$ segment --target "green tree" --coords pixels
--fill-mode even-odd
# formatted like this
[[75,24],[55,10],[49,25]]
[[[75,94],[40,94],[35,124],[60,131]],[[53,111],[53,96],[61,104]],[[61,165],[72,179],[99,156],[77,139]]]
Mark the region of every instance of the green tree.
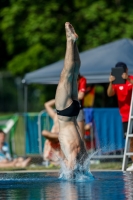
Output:
[[45,2],[41,0],[37,1],[18,0],[18,1],[11,0],[9,4],[5,4],[1,9],[1,28],[2,40],[5,44],[8,57],[7,67],[13,74],[22,75],[27,72],[34,70],[63,58],[65,49],[64,48],[65,37],[64,30],[64,25],[65,21],[69,21],[74,24],[79,35],[79,43],[80,51],[95,47],[99,45],[107,43],[117,39],[124,38],[124,37],[131,38],[133,37],[132,25],[133,19],[133,14],[132,9],[133,3],[131,2],[117,0],[113,2],[113,1],[100,0],[96,1],[88,0],[90,1],[85,0],[82,2],[78,0],[72,1],[63,1],[59,0],[58,2],[54,0],[46,1]]
[[[133,22],[133,2],[125,0],[96,0],[98,1],[90,0],[83,0],[85,1],[75,0],[72,1],[68,0],[54,0],[44,1],[40,0],[36,1],[22,0],[14,1],[16,0],[2,0],[0,11],[0,21],[1,19],[0,34],[1,38],[0,43],[2,47],[2,53],[1,66],[5,69],[10,71],[14,75],[23,77],[25,73],[32,71],[52,63],[61,59],[64,57],[65,47],[65,38],[64,23],[69,20],[74,25],[79,36],[78,44],[80,52],[122,38],[133,38],[132,24]],[[55,90],[50,87],[54,94],[49,97],[47,92],[44,94],[46,87],[42,87],[41,91],[45,97],[45,101],[52,96],[54,97]]]

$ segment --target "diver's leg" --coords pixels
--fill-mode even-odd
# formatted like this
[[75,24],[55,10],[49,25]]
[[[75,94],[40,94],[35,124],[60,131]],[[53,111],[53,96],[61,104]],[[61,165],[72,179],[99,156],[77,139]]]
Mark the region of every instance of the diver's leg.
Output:
[[[74,57],[75,65],[73,77],[72,88],[72,99],[78,100],[78,79],[79,71],[81,63],[78,49],[76,42],[74,44]],[[79,134],[82,141],[83,145],[82,145],[84,150],[82,151],[86,151],[84,137],[84,121],[81,121],[79,124],[76,120],[75,123],[75,124]]]
[[[74,45],[74,55],[75,65],[73,78],[72,87],[72,99],[78,100],[78,79],[79,71],[81,63],[78,49],[76,42]],[[75,122],[77,128],[81,138],[82,138],[83,141],[84,139],[83,128],[84,128],[82,123],[82,129],[79,129],[79,126],[77,122]]]
[[75,65],[73,75],[72,90],[72,99],[78,100],[78,79],[79,71],[81,63],[78,49],[76,42],[74,44],[74,57]]
[[67,38],[66,45],[66,52],[65,57],[63,70],[62,70],[59,83],[57,89],[55,99],[56,109],[58,110],[62,110],[68,107],[72,102],[72,91],[73,75],[75,66],[74,53],[74,46],[76,38],[76,33],[74,33],[72,25],[68,22],[65,23],[66,35],[66,40]]

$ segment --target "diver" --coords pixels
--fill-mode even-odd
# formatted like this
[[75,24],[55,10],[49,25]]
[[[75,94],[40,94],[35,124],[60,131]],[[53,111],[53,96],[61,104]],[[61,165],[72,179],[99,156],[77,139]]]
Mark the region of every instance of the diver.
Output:
[[84,165],[85,161],[88,157],[84,141],[83,135],[81,132],[76,119],[80,110],[80,105],[78,99],[78,81],[77,83],[78,78],[80,65],[81,63],[77,46],[76,41],[78,38],[78,36],[75,31],[72,25],[68,22],[65,23],[66,39],[66,52],[64,62],[64,66],[60,76],[60,79],[57,88],[55,98],[56,111],[57,111],[59,126],[59,139],[60,145],[64,155],[64,161],[66,165],[67,169],[68,169],[72,172],[74,172],[76,168],[79,164],[81,169]]

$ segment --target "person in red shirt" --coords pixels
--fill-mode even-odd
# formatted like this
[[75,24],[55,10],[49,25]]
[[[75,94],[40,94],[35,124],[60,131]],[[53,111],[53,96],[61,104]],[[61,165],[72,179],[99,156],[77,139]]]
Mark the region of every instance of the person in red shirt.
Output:
[[85,130],[84,129],[85,124],[84,121],[85,121],[84,116],[83,107],[84,99],[86,88],[86,82],[87,82],[85,77],[80,75],[79,73],[78,78],[78,99],[80,103],[80,111],[77,117],[77,122],[79,126],[83,136],[84,137]]
[[[125,73],[122,74],[122,78],[126,80],[125,84],[112,84],[112,83],[115,79],[115,77],[111,75],[110,74],[109,81],[110,82],[107,91],[107,95],[110,97],[115,95],[117,96],[118,104],[119,109],[122,120],[124,133],[124,138],[126,135],[127,129],[129,116],[130,108],[131,97],[132,93],[133,85],[133,76],[129,75],[128,74],[128,69],[126,64],[122,62],[118,62],[115,67],[123,67],[125,72]],[[133,138],[131,138],[130,141],[130,152],[133,152]],[[133,171],[133,163],[131,166],[127,168],[127,171]],[[132,164],[133,162],[133,156],[131,156]]]

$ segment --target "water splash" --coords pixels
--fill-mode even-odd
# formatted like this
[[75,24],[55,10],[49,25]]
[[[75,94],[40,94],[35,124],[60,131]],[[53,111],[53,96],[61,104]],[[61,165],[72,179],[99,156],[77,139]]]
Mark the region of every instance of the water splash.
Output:
[[100,150],[98,150],[93,153],[88,155],[88,156],[83,165],[80,164],[80,162],[75,164],[74,170],[71,170],[67,168],[65,162],[62,160],[60,160],[60,166],[61,166],[59,179],[62,180],[67,181],[71,181],[82,182],[91,181],[95,179],[93,175],[90,171],[90,162],[91,158]]

